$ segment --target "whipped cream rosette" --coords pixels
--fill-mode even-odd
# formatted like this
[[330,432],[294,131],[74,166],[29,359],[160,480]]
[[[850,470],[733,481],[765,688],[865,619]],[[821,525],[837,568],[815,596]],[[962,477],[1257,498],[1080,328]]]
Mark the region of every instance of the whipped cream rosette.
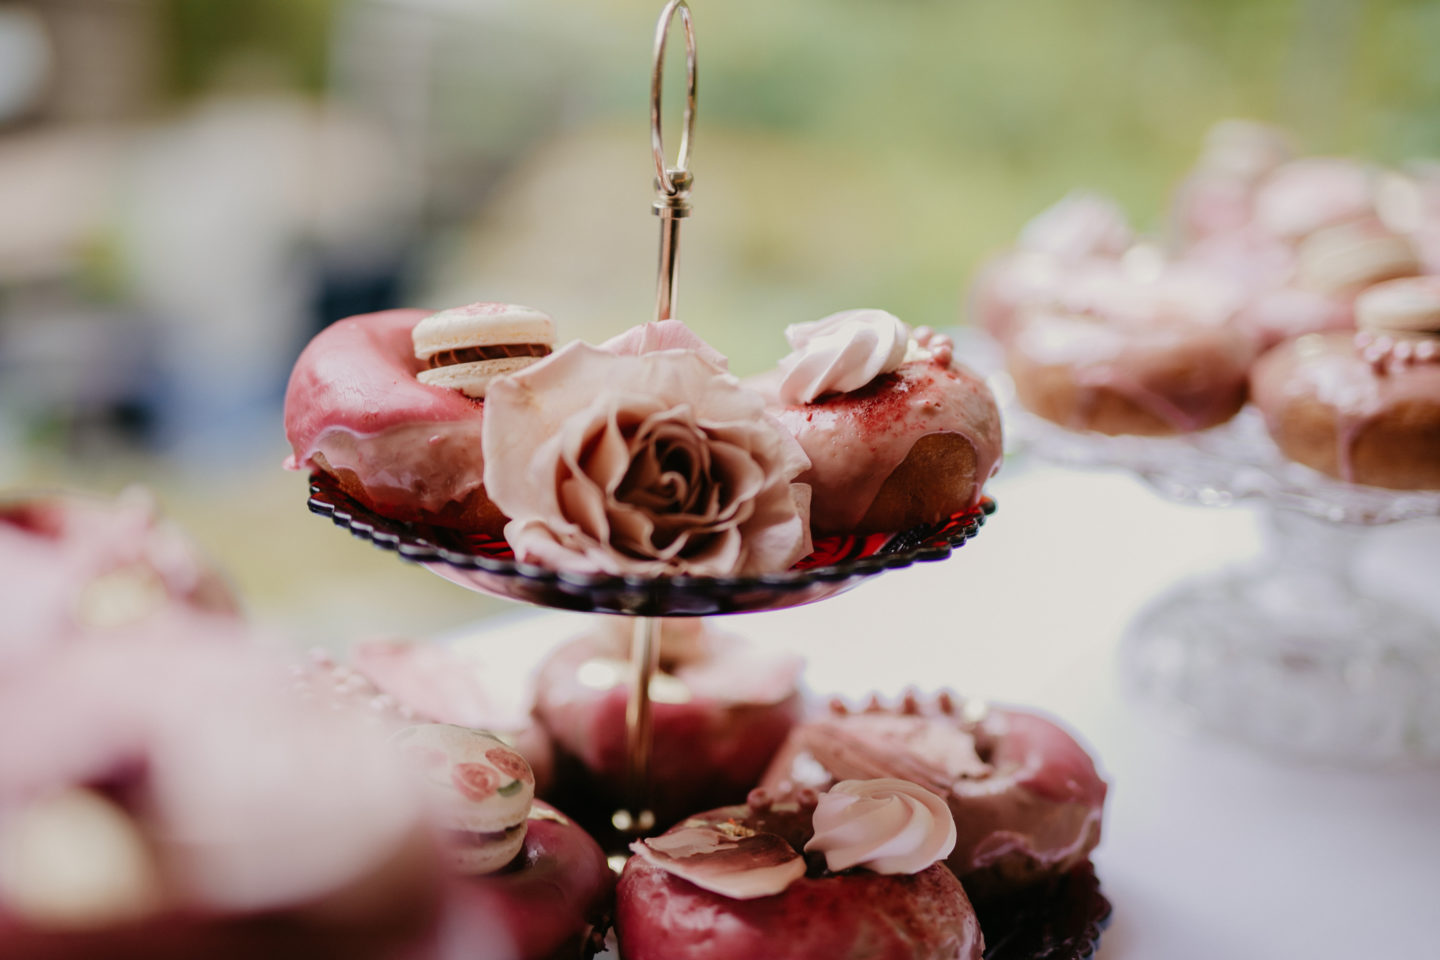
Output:
[[976,960],[984,949],[979,925],[963,888],[942,862],[955,838],[955,827],[944,801],[912,783],[891,780],[849,781],[822,795],[808,789],[754,790],[744,806],[725,807],[690,817],[664,835],[635,843],[619,885],[617,923],[623,955],[637,960],[694,955],[725,957],[759,956],[793,958],[847,955],[858,944],[866,944],[867,957]]

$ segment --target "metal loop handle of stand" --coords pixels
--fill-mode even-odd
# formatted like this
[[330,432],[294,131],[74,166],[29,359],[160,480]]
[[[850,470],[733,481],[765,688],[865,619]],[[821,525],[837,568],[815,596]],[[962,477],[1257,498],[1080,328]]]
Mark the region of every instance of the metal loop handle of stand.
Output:
[[[670,0],[661,12],[656,28],[651,93],[651,136],[658,190],[665,196],[674,196],[684,189],[683,178],[689,174],[689,159],[694,129],[697,94],[697,78],[695,34],[690,10],[685,0]],[[685,35],[686,53],[686,78],[687,94],[683,117],[683,129],[675,167],[668,167],[665,158],[661,116],[665,50],[670,25],[678,9]]]

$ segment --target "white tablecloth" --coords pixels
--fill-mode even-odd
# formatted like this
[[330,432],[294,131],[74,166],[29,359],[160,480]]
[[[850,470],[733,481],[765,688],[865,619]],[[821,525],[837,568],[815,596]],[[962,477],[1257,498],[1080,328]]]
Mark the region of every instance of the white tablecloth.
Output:
[[[968,695],[1031,705],[1061,717],[1092,749],[1111,785],[1103,841],[1095,857],[1104,890],[1116,908],[1102,945],[1100,960],[1322,960],[1359,957],[1401,960],[1440,957],[1433,917],[1440,904],[1440,768],[1359,772],[1297,763],[1192,730],[1121,695],[1115,669],[1116,645],[1126,625],[1148,598],[1181,578],[1239,560],[1258,549],[1257,520],[1248,508],[1220,510],[1170,505],[1126,477],[1034,468],[1010,471],[991,487],[1001,507],[979,538],[948,561],[889,573],[840,597],[804,608],[732,619],[727,627],[802,651],[808,657],[807,686],[818,695],[896,694],[911,683],[927,689],[947,685]],[[1440,614],[1440,528],[1426,523],[1376,533],[1366,578],[1377,592],[1393,591]],[[585,623],[574,614],[521,615],[489,626],[474,641],[499,658],[529,662]]]

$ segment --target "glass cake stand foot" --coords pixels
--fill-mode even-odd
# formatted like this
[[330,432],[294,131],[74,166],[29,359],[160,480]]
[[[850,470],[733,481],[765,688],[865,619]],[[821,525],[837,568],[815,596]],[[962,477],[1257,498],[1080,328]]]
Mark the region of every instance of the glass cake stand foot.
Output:
[[1440,759],[1440,626],[1402,604],[1365,595],[1352,571],[1366,527],[1331,523],[1288,510],[1272,509],[1268,513],[1272,548],[1260,564],[1185,583],[1153,603],[1133,622],[1121,650],[1121,669],[1126,687],[1141,698],[1168,707],[1196,724],[1272,750],[1313,760],[1349,763],[1386,763]]

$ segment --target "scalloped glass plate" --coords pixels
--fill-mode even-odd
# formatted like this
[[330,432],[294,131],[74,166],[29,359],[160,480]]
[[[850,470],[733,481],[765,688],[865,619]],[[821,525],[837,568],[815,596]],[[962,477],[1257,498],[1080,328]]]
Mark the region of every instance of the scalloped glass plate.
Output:
[[1440,492],[1393,490],[1339,481],[1284,457],[1268,435],[1260,411],[1248,406],[1229,422],[1205,431],[1170,437],[1109,436],[1068,430],[1023,410],[1016,401],[1007,405],[1005,425],[1023,444],[1047,461],[1080,468],[1122,468],[1136,473],[1164,496],[1215,507],[1246,499],[1260,500],[1330,522],[1376,525],[1440,516]]
[[815,551],[787,571],[764,575],[724,578],[678,576],[653,578],[567,573],[517,561],[505,541],[436,527],[393,520],[376,513],[344,493],[326,474],[316,473],[311,476],[309,508],[350,532],[469,589],[512,600],[572,611],[645,616],[696,616],[762,611],[798,606],[837,595],[885,571],[948,558],[952,551],[974,537],[996,505],[987,497],[974,510],[954,515],[942,523],[895,534],[833,536],[816,540]]
[[981,925],[986,939],[985,960],[1090,960],[1096,953],[1102,933],[1111,920],[1112,907],[1101,891],[1092,864],[1086,862],[1061,878],[1055,886],[1039,893],[1029,895],[980,912]]

